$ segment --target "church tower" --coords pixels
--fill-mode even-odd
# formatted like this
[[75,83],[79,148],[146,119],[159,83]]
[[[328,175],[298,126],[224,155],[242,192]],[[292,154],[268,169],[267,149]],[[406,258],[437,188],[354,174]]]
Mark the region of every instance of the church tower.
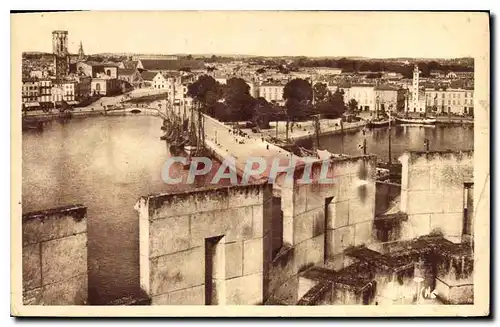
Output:
[[80,40],[80,44],[78,52],[78,60],[81,61],[85,60],[85,54],[83,48],[82,42]]
[[69,59],[70,61],[68,50],[68,32],[66,31],[57,30],[52,32],[52,40],[54,60],[55,76],[58,83],[69,73]]

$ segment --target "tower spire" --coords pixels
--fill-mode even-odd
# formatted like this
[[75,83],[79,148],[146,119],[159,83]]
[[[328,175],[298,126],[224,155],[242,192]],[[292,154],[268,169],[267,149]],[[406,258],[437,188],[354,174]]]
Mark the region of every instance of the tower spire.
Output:
[[83,48],[82,41],[80,41],[80,44],[78,52],[78,59],[80,60],[84,60],[85,58],[85,54]]

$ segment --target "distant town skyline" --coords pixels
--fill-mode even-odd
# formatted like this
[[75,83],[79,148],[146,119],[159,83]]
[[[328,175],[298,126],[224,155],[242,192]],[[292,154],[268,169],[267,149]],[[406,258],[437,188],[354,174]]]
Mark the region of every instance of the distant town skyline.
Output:
[[86,54],[107,53],[168,54],[213,54],[271,56],[348,57],[387,58],[449,58],[474,57],[474,43],[481,39],[481,29],[474,22],[480,18],[481,13],[461,13],[429,12],[425,13],[387,12],[181,12],[78,12],[15,14],[11,15],[12,31],[12,42],[22,51],[52,52],[52,41],[51,34],[53,30],[68,30],[68,48],[71,53],[77,53],[81,41]]

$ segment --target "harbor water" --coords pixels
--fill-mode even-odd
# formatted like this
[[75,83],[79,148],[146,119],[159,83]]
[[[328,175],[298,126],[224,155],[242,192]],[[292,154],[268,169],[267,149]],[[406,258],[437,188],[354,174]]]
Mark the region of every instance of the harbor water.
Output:
[[[22,144],[22,212],[46,209],[57,206],[79,203],[88,206],[88,242],[89,298],[92,303],[103,304],[118,298],[135,294],[139,291],[139,232],[138,215],[134,208],[138,197],[153,193],[177,191],[190,187],[185,185],[175,186],[165,184],[161,176],[162,169],[169,154],[168,147],[164,141],[160,141],[162,120],[152,116],[75,118],[66,122],[54,121],[47,123],[42,131],[23,131]],[[431,150],[460,149],[466,150],[473,148],[473,127],[410,127],[396,126],[391,129],[393,157],[397,157],[405,150],[424,150],[424,139],[429,139]],[[321,137],[320,147],[336,153],[362,154],[363,138],[367,138],[367,152],[375,154],[386,160],[388,155],[388,128],[368,130],[364,136],[361,131]]]

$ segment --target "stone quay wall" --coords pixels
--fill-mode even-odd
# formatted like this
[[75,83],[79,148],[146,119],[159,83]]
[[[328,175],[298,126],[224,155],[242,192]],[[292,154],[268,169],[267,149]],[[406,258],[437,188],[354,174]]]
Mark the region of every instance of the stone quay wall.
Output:
[[86,305],[88,294],[87,261],[87,230],[86,207],[78,204],[46,210],[27,213],[22,216],[22,226],[23,256],[22,260],[23,278],[23,304],[28,305]]

